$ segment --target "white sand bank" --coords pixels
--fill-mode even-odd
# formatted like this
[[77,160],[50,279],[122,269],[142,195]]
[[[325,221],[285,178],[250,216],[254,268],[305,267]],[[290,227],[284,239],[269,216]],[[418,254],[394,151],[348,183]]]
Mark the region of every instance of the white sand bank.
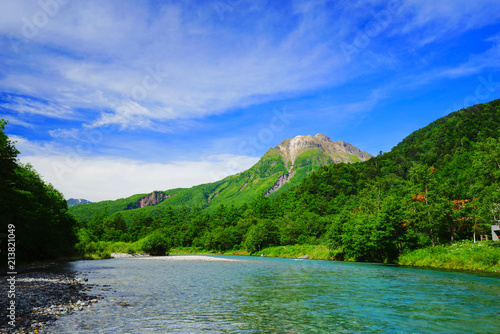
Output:
[[211,256],[193,255],[175,255],[173,256],[149,256],[151,257],[134,258],[132,257],[128,259],[143,260],[150,260],[171,261],[214,261],[237,262],[241,262],[245,260],[231,259]]

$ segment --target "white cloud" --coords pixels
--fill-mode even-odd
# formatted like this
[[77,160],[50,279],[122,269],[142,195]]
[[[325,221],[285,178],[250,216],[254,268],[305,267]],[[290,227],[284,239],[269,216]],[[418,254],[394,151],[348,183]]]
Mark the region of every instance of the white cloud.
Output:
[[24,114],[41,115],[46,117],[64,119],[70,119],[75,117],[75,113],[68,106],[55,103],[51,102],[45,102],[36,100],[32,98],[12,95],[8,95],[4,97],[4,102],[0,104],[0,108],[9,109],[15,111],[19,114]]
[[[147,162],[110,156],[89,157],[74,149],[68,149],[53,142],[32,141],[20,136],[10,135],[9,137],[21,153],[18,157],[22,163],[30,163],[46,182],[50,183],[63,193],[66,198],[81,198],[96,201],[120,198],[140,193],[148,193],[155,190],[166,190],[180,187],[185,188],[200,184],[214,182],[227,176],[236,174],[249,168],[257,162],[258,158],[244,155],[222,154],[206,156],[194,161],[182,160],[163,163]],[[75,131],[61,132],[56,133],[62,137],[77,139],[82,137],[82,133]],[[92,140],[99,140],[99,137],[93,137]]]
[[155,190],[165,190],[183,187],[189,187],[204,183],[214,182],[228,175],[248,169],[259,160],[253,157],[228,155],[210,157],[209,159],[200,161],[178,161],[167,164],[155,163],[146,163],[139,161],[110,157],[84,158],[76,156],[50,155],[24,155],[19,159],[24,163],[31,163],[39,174],[43,176],[44,180],[52,184],[63,193],[66,198],[83,198],[93,201],[116,199],[140,193],[148,193]]
[[424,45],[440,39],[445,39],[452,35],[457,35],[464,31],[481,27],[498,22],[500,18],[500,13],[497,0],[483,0],[479,1],[461,0],[444,0],[440,1],[430,0],[408,0],[401,3],[401,12],[398,16],[400,24],[397,28],[392,30],[394,34],[410,35],[410,33],[419,32],[412,37],[417,38],[420,45]]
[[80,132],[77,128],[73,128],[71,129],[60,129],[50,130],[49,132],[50,136],[54,138],[67,139],[78,139],[78,137]]
[[38,155],[36,154],[45,155],[49,155],[60,154],[61,148],[56,144],[52,142],[39,142],[31,141],[21,136],[13,135],[9,135],[9,139],[15,143],[15,147],[24,155]]
[[22,126],[28,128],[33,128],[33,124],[31,124],[11,115],[1,115],[0,113],[0,119],[4,118],[2,119],[8,120],[9,124],[17,125]]

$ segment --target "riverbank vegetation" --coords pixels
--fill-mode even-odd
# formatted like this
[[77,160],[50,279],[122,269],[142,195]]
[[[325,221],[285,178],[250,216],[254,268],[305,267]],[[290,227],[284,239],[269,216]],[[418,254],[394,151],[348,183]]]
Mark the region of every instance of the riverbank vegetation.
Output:
[[463,270],[477,271],[500,272],[500,243],[495,243],[483,241],[475,243],[468,241],[462,241],[447,245],[440,245],[433,247],[429,247],[412,251],[399,257],[398,264],[407,266],[428,267]]
[[259,254],[270,257],[292,258],[296,258],[303,257],[307,256],[308,259],[325,260],[331,260],[332,256],[330,250],[327,246],[323,245],[290,245],[288,246],[279,246],[266,248],[262,250]]

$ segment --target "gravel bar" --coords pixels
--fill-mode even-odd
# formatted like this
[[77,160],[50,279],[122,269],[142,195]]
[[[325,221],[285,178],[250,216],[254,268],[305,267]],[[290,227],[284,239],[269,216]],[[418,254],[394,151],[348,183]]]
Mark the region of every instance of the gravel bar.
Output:
[[[8,298],[11,291],[10,275],[0,277],[0,306],[1,310],[0,327],[0,333],[32,333],[51,332],[49,326],[55,322],[57,318],[77,312],[87,311],[103,297],[99,295],[92,295],[88,293],[96,285],[88,283],[86,278],[77,278],[78,273],[29,272],[15,275],[15,298]],[[12,320],[8,317],[11,300],[15,300],[15,327],[8,323]]]
[[150,260],[171,261],[210,261],[233,262],[246,262],[246,260],[225,258],[212,256],[196,255],[174,255],[172,256],[159,256],[137,257],[131,257],[126,259],[135,260]]

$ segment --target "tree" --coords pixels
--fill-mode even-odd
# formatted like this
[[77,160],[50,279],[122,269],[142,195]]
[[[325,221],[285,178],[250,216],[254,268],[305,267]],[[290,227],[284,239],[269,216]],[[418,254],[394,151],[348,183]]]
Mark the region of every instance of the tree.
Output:
[[4,130],[8,122],[1,118],[0,123],[0,210],[2,217],[0,224],[3,234],[7,230],[7,226],[15,222],[15,214],[16,216],[15,205],[14,186],[15,180],[15,172],[17,168],[16,158],[19,152],[14,146],[13,142],[9,140],[8,136],[5,134]]
[[54,258],[71,255],[77,240],[75,228],[77,223],[67,211],[67,205],[61,193],[51,185],[44,182],[30,164],[23,165],[17,162],[16,158],[19,152],[3,130],[8,122],[2,119],[0,123],[0,224],[2,231],[7,231],[7,226],[14,226],[16,238],[16,257],[21,261],[29,261],[40,259]]
[[170,250],[171,244],[171,240],[161,231],[155,231],[147,236],[142,243],[142,250],[151,255],[167,255]]
[[425,165],[416,163],[410,171],[410,178],[411,182],[410,187],[411,199],[409,202],[411,219],[414,223],[415,228],[429,238],[434,247],[436,242],[440,243],[439,236],[446,231],[448,222],[453,219],[453,207],[452,202],[445,196],[442,186],[444,182],[439,182],[435,174],[435,170],[432,166],[430,168]]
[[267,220],[262,220],[256,225],[250,227],[245,237],[244,246],[247,251],[251,254],[261,250],[266,247],[275,246],[279,244],[279,235],[278,230],[276,226],[273,221]]
[[407,249],[415,248],[415,240],[411,226],[408,224],[405,209],[405,201],[393,196],[388,196],[383,200],[382,208],[377,217],[374,229],[371,234],[371,237],[381,258],[389,262],[393,262],[397,257]]
[[261,219],[270,219],[274,218],[274,210],[272,206],[271,205],[271,201],[268,197],[263,194],[265,193],[261,193],[251,202],[250,206],[254,211],[257,217]]
[[126,226],[125,221],[120,213],[117,213],[114,218],[107,217],[102,220],[102,227],[103,231],[101,239],[105,241],[118,241],[120,240],[125,241],[129,235],[126,234],[127,230]]
[[[500,203],[500,142],[493,138],[489,138],[485,141],[477,144],[473,160],[473,171],[477,179],[473,189],[474,195],[483,198],[487,201],[493,203]],[[499,219],[498,215],[493,212],[488,218],[493,219]]]

